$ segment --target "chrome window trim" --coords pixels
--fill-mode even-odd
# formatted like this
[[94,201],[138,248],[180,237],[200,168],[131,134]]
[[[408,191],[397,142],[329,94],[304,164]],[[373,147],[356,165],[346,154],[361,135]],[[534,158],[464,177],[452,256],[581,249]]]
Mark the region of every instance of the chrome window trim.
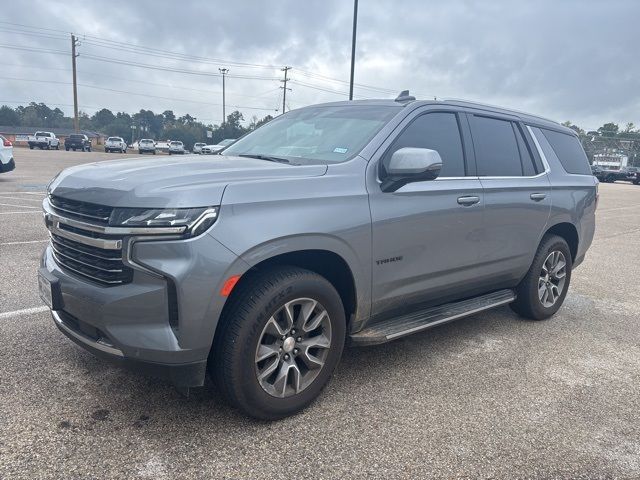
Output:
[[536,148],[540,156],[542,161],[545,168],[545,172],[543,173],[547,173],[550,171],[550,167],[548,161],[534,132],[532,127],[528,125],[525,126],[528,130],[534,142]]

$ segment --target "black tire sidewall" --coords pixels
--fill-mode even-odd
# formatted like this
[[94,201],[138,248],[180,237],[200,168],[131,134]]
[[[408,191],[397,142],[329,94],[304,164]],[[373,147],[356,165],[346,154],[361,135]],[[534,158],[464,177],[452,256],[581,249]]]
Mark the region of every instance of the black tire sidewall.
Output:
[[[303,275],[277,282],[263,294],[252,308],[240,326],[234,347],[226,350],[231,353],[230,372],[226,372],[232,380],[235,395],[242,409],[252,416],[264,419],[277,419],[300,410],[309,404],[320,394],[339,362],[343,350],[346,331],[345,313],[339,294],[326,279],[310,271],[304,271]],[[281,398],[273,397],[262,388],[257,378],[255,367],[255,353],[261,334],[268,319],[286,303],[297,298],[311,298],[319,302],[328,312],[332,330],[331,346],[325,364],[313,383],[300,393],[291,397]]]
[[[518,293],[524,295],[530,311],[532,319],[539,320],[548,318],[555,314],[563,304],[569,288],[572,272],[572,257],[568,245],[564,239],[555,235],[551,235],[543,241],[536,255],[526,282],[526,291]],[[566,271],[565,284],[562,293],[554,305],[550,307],[544,307],[541,302],[538,295],[538,282],[543,263],[547,258],[549,254],[554,251],[559,251],[563,253],[567,264],[565,269]]]

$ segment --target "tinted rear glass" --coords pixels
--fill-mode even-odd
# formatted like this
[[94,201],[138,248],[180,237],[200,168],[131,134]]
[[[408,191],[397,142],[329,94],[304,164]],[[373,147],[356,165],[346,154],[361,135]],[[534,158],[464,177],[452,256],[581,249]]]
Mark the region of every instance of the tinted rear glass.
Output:
[[69,136],[71,137],[69,138],[76,140],[83,140],[84,138],[84,136],[82,135],[73,134]]
[[577,137],[576,136],[545,129],[540,129],[549,142],[567,173],[578,174],[591,175],[588,159]]
[[510,121],[474,115],[470,117],[473,142],[476,155],[477,168],[479,176],[523,176],[519,150],[514,130]]
[[110,137],[109,136],[108,141],[120,141],[122,140],[118,137]]

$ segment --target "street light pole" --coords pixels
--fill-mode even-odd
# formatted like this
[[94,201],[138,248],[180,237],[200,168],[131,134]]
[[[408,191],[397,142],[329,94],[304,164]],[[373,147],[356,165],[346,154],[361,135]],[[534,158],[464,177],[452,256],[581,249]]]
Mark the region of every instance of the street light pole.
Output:
[[226,121],[225,99],[225,79],[226,75],[229,71],[229,69],[225,68],[219,68],[219,70],[222,75],[222,82],[223,90],[222,88],[223,98],[223,103],[222,108],[223,106],[223,118],[222,123],[224,124]]
[[349,100],[353,100],[354,77],[355,61],[356,38],[357,22],[358,0],[354,0],[353,28],[352,35],[351,65],[350,79]]

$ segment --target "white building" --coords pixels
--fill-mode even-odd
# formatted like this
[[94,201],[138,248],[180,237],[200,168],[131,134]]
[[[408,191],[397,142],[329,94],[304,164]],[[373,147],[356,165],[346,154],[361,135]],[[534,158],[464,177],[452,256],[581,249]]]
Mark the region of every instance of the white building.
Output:
[[593,165],[602,167],[611,170],[619,170],[624,167],[628,166],[628,156],[624,155],[620,153],[602,153],[598,154],[595,154],[594,157]]

